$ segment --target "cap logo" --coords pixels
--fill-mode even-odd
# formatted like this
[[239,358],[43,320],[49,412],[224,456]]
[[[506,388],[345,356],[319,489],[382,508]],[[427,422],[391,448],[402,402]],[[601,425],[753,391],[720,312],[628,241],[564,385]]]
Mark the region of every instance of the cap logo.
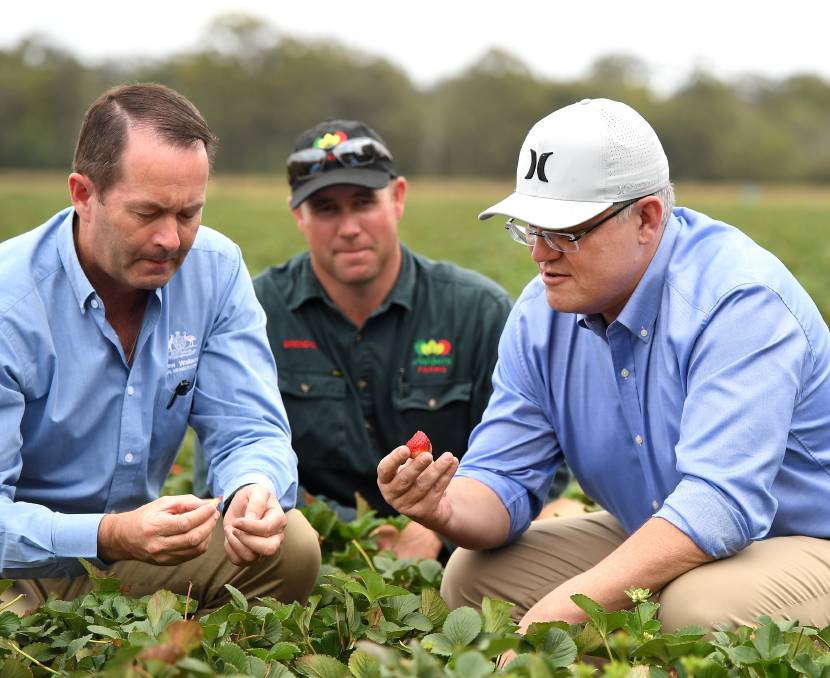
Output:
[[342,131],[339,130],[327,133],[315,139],[312,145],[312,148],[317,148],[325,150],[328,150],[336,146],[347,139],[349,137]]
[[532,179],[535,173],[541,182],[549,183],[545,173],[545,165],[548,159],[554,152],[545,152],[538,156],[538,163],[537,160],[537,154],[534,149],[530,149],[531,157],[530,166],[527,173],[524,178],[527,179]]

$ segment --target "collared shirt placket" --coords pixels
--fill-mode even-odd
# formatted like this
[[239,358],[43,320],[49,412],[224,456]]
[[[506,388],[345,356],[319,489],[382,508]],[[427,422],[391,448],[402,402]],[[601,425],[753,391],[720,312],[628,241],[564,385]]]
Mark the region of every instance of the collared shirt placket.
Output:
[[643,328],[636,334],[620,323],[615,323],[608,329],[607,337],[615,373],[615,382],[623,415],[629,431],[629,438],[626,444],[632,449],[642,468],[646,484],[645,493],[651,509],[655,512],[660,508],[661,503],[659,495],[652,481],[654,477],[652,466],[653,453],[647,433],[638,386],[635,355],[641,351],[637,349],[648,348],[649,332]]

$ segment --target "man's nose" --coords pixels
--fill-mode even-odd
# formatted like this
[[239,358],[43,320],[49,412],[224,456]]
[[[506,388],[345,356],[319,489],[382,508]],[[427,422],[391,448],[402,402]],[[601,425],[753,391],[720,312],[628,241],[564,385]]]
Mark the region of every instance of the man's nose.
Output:
[[537,263],[554,260],[560,258],[564,253],[549,246],[543,237],[537,236],[531,250],[531,258]]
[[178,229],[179,227],[177,216],[173,214],[166,214],[159,219],[157,227],[154,233],[153,244],[162,248],[168,253],[173,252],[179,249],[181,242]]
[[360,223],[357,213],[351,210],[343,210],[341,213],[338,225],[338,234],[344,237],[353,237],[359,234],[362,229]]

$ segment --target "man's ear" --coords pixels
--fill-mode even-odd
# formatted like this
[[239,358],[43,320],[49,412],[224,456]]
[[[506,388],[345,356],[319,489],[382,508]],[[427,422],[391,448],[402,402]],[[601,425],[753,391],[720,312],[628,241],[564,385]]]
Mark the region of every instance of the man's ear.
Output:
[[395,209],[396,219],[399,220],[402,218],[404,212],[405,200],[408,184],[404,176],[398,176],[393,181],[391,187]]
[[70,196],[74,209],[82,220],[88,220],[90,212],[90,201],[94,199],[95,189],[94,185],[89,178],[77,172],[74,172],[69,175],[68,181]]
[[640,201],[637,207],[639,208],[641,221],[639,228],[639,243],[645,245],[651,243],[660,238],[662,230],[663,211],[663,205],[659,198],[652,195],[644,198]]

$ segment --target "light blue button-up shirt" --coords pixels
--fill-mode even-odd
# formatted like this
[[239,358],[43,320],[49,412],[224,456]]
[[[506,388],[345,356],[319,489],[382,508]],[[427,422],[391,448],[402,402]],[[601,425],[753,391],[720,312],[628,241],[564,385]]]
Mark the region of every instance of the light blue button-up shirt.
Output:
[[783,535],[830,536],[830,334],[816,306],[795,279],[777,259],[734,228],[681,207],[670,218],[654,258],[619,317],[607,327],[601,318],[556,312],[549,308],[541,279],[532,280],[516,303],[502,336],[492,398],[462,460],[458,475],[476,478],[496,492],[511,515],[511,540],[521,534],[541,507],[554,470],[564,458],[584,490],[632,532],[654,515],[665,519],[689,536],[705,552],[718,559],[735,553],[754,540]]
[[[0,244],[0,573],[5,577],[75,576],[82,573],[77,557],[97,560],[97,530],[104,513],[129,511],[158,497],[189,423],[196,431],[210,460],[209,484],[215,496],[229,496],[242,485],[258,482],[272,490],[286,509],[295,505],[297,477],[296,457],[290,446],[290,430],[277,386],[276,370],[265,332],[265,316],[255,297],[239,248],[218,232],[202,226],[185,261],[170,283],[150,294],[130,369],[116,333],[105,319],[105,307],[81,269],[73,241],[73,209],[66,209],[35,230]],[[169,404],[178,385],[181,393]]]

